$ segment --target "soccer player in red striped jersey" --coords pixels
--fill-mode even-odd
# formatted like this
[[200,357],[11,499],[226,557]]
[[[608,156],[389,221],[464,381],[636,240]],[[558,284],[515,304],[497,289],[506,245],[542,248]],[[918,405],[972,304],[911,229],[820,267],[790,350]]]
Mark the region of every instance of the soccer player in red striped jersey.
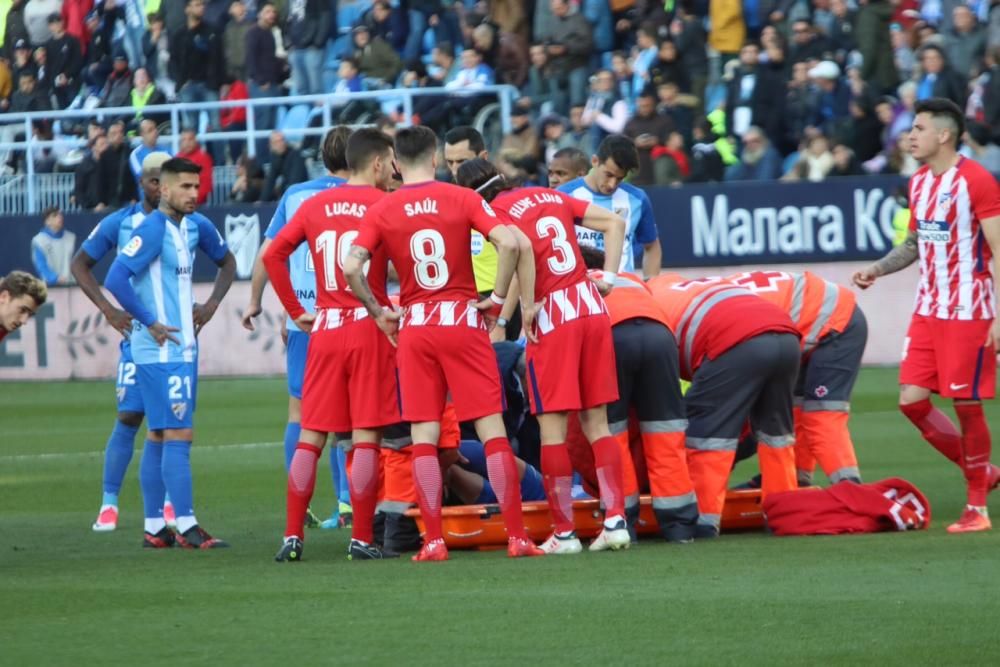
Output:
[[0,342],[10,333],[17,330],[27,322],[47,300],[47,290],[44,282],[28,273],[20,271],[14,271],[0,279]]
[[[394,332],[396,324],[385,317],[372,318],[351,293],[343,272],[343,263],[368,210],[385,196],[395,170],[392,140],[377,129],[363,128],[352,133],[347,143],[347,159],[351,174],[346,184],[319,193],[305,201],[267,249],[262,259],[276,291],[290,317],[303,331],[312,332],[307,356],[302,406],[302,430],[289,470],[287,496],[287,518],[284,542],[275,560],[296,561],[302,558],[305,514],[314,491],[316,467],[330,432],[352,432],[349,485],[354,516],[348,559],[381,559],[384,554],[374,545],[372,525],[378,489],[378,465],[382,428],[399,421],[395,374],[395,351],[384,331]],[[303,241],[307,242],[315,266],[317,281],[317,313],[312,316],[299,301],[292,286],[287,259]],[[391,306],[386,293],[387,259],[384,252],[376,249],[368,268],[372,296],[382,308]]]
[[[542,447],[542,472],[556,531],[541,547],[548,554],[574,554],[583,550],[574,530],[571,493],[573,469],[566,441],[569,412],[578,410],[582,429],[593,448],[601,498],[607,513],[603,530],[589,547],[591,551],[627,548],[631,541],[625,518],[622,460],[617,441],[612,437],[607,421],[607,405],[619,397],[610,319],[602,295],[611,291],[624,243],[625,221],[614,212],[553,190],[536,187],[512,189],[494,165],[483,159],[474,159],[458,167],[457,183],[480,193],[498,212],[507,216],[532,241],[536,273],[535,302],[542,304],[535,322],[536,342],[529,341],[526,350],[528,390],[532,411],[538,417]],[[589,278],[576,238],[575,224],[603,233],[607,250],[603,278],[597,284]]]
[[[343,268],[355,295],[374,317],[386,317],[384,307],[372,293],[362,272],[362,266],[375,252],[386,251],[400,277],[400,301],[405,313],[400,323],[397,358],[403,420],[411,422],[413,475],[425,528],[425,542],[415,561],[437,561],[449,558],[441,527],[442,482],[436,449],[445,400],[450,390],[459,421],[474,421],[480,440],[484,442],[489,478],[497,496],[509,538],[508,553],[511,557],[543,555],[526,535],[522,514],[518,472],[502,419],[503,399],[501,382],[484,315],[494,320],[506,298],[515,268],[521,277],[522,317],[528,327],[534,316],[534,265],[528,240],[505,224],[478,194],[458,186],[435,181],[437,138],[429,128],[418,126],[400,130],[395,137],[396,157],[405,184],[369,210]],[[479,302],[468,247],[473,228],[495,244],[499,256],[495,288],[490,297]]]
[[[1000,469],[990,463],[991,438],[980,400],[995,396],[997,344],[1000,340],[1000,324],[996,319],[995,276],[1000,269],[1000,190],[993,176],[977,163],[958,155],[957,147],[964,130],[964,118],[957,105],[940,97],[918,102],[909,139],[912,155],[924,165],[910,178],[910,230],[905,242],[879,261],[853,275],[855,284],[865,290],[879,277],[900,270],[919,260],[920,276],[915,309],[904,345],[900,374],[900,409],[935,448],[962,468],[967,484],[967,506],[959,521],[947,527],[953,533],[990,530],[986,496],[1000,481]],[[961,431],[929,401],[932,392],[953,400]]]

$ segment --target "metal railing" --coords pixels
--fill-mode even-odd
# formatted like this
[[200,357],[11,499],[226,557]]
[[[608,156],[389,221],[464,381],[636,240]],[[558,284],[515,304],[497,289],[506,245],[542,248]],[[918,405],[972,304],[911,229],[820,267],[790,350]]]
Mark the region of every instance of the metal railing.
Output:
[[[215,128],[199,133],[198,138],[202,143],[239,141],[245,144],[249,157],[257,156],[257,140],[266,140],[274,129],[284,129],[298,138],[322,136],[334,122],[334,109],[352,102],[369,100],[381,104],[394,104],[402,107],[402,125],[407,126],[413,123],[415,98],[429,96],[466,97],[495,96],[499,107],[499,119],[502,135],[511,131],[510,113],[517,90],[511,85],[494,85],[466,91],[442,88],[402,88],[302,96],[259,98],[228,101],[144,106],[140,114],[169,117],[171,130],[161,136],[168,141],[173,152],[178,153],[182,118],[188,114],[208,113],[241,108],[247,110],[245,130],[223,131]],[[0,181],[0,215],[39,211],[42,206],[59,204],[67,182],[71,194],[73,174],[45,174],[46,179],[40,180],[35,167],[35,150],[46,148],[81,148],[86,146],[85,138],[77,136],[59,136],[50,140],[40,140],[33,136],[32,123],[36,121],[85,121],[136,117],[137,111],[132,106],[9,114],[0,114],[0,126],[23,125],[24,140],[0,143],[0,152],[15,151],[24,153],[25,173]],[[291,107],[303,104],[319,109],[320,127],[256,128],[254,109]],[[24,205],[15,205],[14,191],[23,192]]]

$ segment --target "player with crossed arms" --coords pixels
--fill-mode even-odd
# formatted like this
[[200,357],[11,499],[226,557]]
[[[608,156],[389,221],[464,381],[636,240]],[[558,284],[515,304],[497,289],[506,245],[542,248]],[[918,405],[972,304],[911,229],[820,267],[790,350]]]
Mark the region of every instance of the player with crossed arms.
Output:
[[[306,362],[302,404],[302,431],[288,471],[287,522],[283,546],[276,556],[277,561],[298,561],[302,557],[305,515],[314,490],[317,464],[330,433],[352,432],[350,488],[354,518],[348,554],[349,559],[382,559],[383,553],[374,545],[372,525],[378,490],[379,447],[383,427],[399,422],[395,375],[395,354],[392,344],[379,329],[380,321],[373,319],[351,294],[343,275],[343,261],[369,208],[384,196],[394,174],[392,139],[375,128],[360,128],[347,141],[347,160],[352,173],[346,184],[316,194],[303,203],[291,221],[277,235],[262,257],[271,281],[288,314],[302,331],[312,332]],[[306,309],[295,294],[287,259],[305,241],[316,267],[317,309],[315,316]],[[386,293],[387,259],[379,249],[371,261],[369,277],[379,307],[391,306]]]
[[[600,493],[606,512],[605,527],[590,546],[591,551],[627,548],[631,542],[625,517],[622,460],[617,441],[610,434],[606,406],[619,398],[610,320],[602,295],[610,292],[624,243],[626,221],[607,209],[547,188],[512,188],[492,163],[480,158],[467,162],[458,168],[458,183],[478,192],[498,210],[509,217],[533,243],[536,270],[535,301],[541,306],[536,323],[537,342],[529,342],[526,349],[529,398],[540,425],[544,482],[555,525],[554,534],[540,547],[548,554],[576,554],[583,549],[574,529],[571,494],[573,470],[567,443],[568,412],[578,411],[583,432],[593,447]],[[602,233],[608,250],[600,283],[589,280],[574,230],[576,223]]]
[[[439,440],[440,421],[449,389],[459,421],[473,420],[480,439],[484,442],[489,478],[497,497],[508,535],[508,556],[513,557],[544,555],[526,536],[522,515],[518,472],[502,419],[503,398],[501,382],[487,331],[486,311],[494,318],[504,302],[516,268],[522,282],[522,316],[529,329],[537,308],[534,302],[534,264],[527,238],[504,224],[480,196],[465,188],[435,181],[437,140],[433,131],[421,125],[401,130],[395,138],[395,151],[404,186],[369,209],[343,271],[355,295],[390,336],[399,324],[398,369],[403,420],[411,422],[413,475],[425,528],[425,542],[414,561],[441,561],[449,559],[442,532],[441,507],[442,481],[435,443]],[[364,264],[383,247],[400,276],[403,317],[386,309],[372,293],[363,272]],[[494,293],[478,303],[468,246],[473,228],[483,234],[498,248],[499,260]]]
[[[910,227],[906,240],[882,259],[852,276],[855,284],[863,290],[871,286],[877,278],[903,269],[919,260],[920,274],[915,309],[905,341],[900,372],[900,409],[938,451],[962,468],[967,482],[967,505],[958,522],[947,527],[950,533],[978,532],[991,529],[986,504],[988,494],[1000,481],[1000,470],[990,463],[991,438],[980,400],[995,396],[997,344],[1000,340],[1000,323],[996,319],[996,295],[993,275],[1000,271],[1000,190],[994,177],[979,164],[957,154],[958,143],[964,132],[964,118],[957,104],[939,97],[917,103],[909,141],[912,155],[924,164],[909,181]],[[929,398],[933,392],[952,400],[961,426],[961,434],[945,414],[933,406]]]

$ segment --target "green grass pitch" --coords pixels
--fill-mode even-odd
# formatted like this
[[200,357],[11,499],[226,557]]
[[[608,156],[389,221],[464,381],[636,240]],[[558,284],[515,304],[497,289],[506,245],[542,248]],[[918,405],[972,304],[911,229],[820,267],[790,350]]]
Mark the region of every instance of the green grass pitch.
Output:
[[[866,479],[900,475],[920,486],[933,503],[933,528],[921,533],[821,538],[774,538],[759,534],[730,535],[713,542],[679,547],[647,542],[630,551],[509,562],[501,553],[454,552],[450,563],[419,565],[404,561],[350,563],[344,559],[348,536],[342,531],[309,532],[305,563],[273,563],[283,527],[284,487],[280,444],[286,407],[282,380],[202,381],[194,455],[196,508],[207,529],[231,541],[233,548],[218,552],[142,551],[137,451],[123,490],[119,531],[96,535],[89,530],[100,501],[101,451],[113,420],[113,387],[108,383],[2,384],[0,395],[0,665],[286,664],[689,664],[722,665],[763,664],[987,665],[1000,663],[1000,532],[951,537],[943,530],[961,511],[965,491],[959,471],[933,451],[895,409],[895,371],[865,370],[855,394],[852,428]],[[324,460],[314,508],[332,508],[328,468]],[[988,413],[995,433],[1000,432],[1000,411],[990,403]],[[741,481],[752,469],[745,464],[733,477]]]

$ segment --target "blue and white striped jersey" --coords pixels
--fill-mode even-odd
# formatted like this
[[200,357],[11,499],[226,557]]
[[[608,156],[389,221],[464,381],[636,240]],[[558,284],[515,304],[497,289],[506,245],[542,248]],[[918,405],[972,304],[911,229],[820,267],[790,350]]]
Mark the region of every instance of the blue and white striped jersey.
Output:
[[154,314],[157,321],[181,329],[175,335],[181,343],[166,342],[162,347],[158,345],[145,327],[139,325],[134,329],[131,339],[133,359],[138,364],[196,362],[197,348],[193,322],[193,305],[192,275],[196,249],[201,249],[213,262],[221,262],[229,249],[213,223],[201,214],[193,213],[183,217],[179,224],[157,210],[141,221],[116,260],[126,266],[133,274],[132,285],[141,302]]
[[[343,178],[327,175],[322,177],[290,186],[283,195],[265,232],[265,237],[273,240],[281,230],[293,217],[303,202],[315,194],[346,182]],[[301,243],[289,258],[289,270],[293,288],[298,299],[307,312],[315,313],[316,280],[312,257],[307,243]],[[298,331],[293,321],[288,317],[288,327],[290,331]]]
[[[620,272],[636,273],[635,260],[636,250],[658,238],[658,232],[649,197],[640,188],[626,183],[621,184],[612,195],[605,195],[595,191],[587,186],[584,177],[580,177],[561,185],[557,190],[612,211],[626,220],[626,232]],[[577,239],[580,244],[604,250],[604,234],[577,225],[576,229]]]
[[102,219],[81,246],[82,250],[96,262],[101,260],[107,253],[114,250],[117,255],[128,243],[137,224],[143,220],[147,215],[141,203],[134,203],[118,210]]

